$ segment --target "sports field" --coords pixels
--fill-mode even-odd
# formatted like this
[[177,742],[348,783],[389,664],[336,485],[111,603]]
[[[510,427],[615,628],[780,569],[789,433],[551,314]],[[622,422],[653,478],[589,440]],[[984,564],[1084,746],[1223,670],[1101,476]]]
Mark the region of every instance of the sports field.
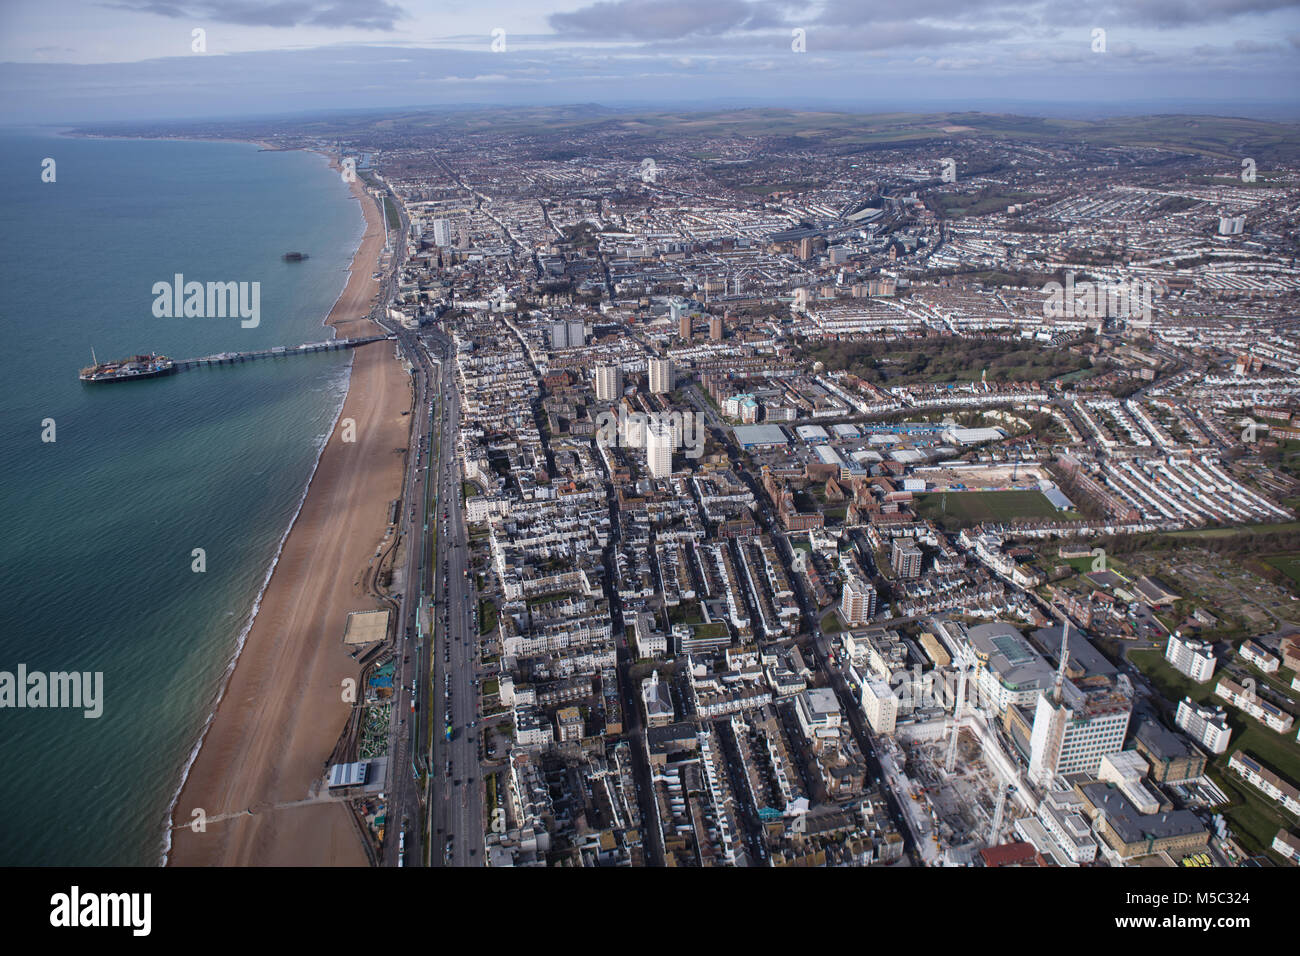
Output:
[[984,522],[998,522],[1055,517],[1064,520],[1076,520],[1081,516],[1072,511],[1059,511],[1037,490],[1020,491],[959,492],[925,493],[915,495],[915,509],[919,516],[933,520],[948,526],[968,526]]

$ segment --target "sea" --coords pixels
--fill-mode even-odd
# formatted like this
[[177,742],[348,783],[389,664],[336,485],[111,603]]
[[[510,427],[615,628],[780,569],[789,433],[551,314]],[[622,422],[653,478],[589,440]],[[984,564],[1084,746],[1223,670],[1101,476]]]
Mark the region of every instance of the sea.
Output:
[[[0,705],[5,672],[102,674],[102,713],[94,718],[81,709],[0,707],[0,865],[157,865],[166,858],[170,811],[346,394],[352,353],[324,352],[182,371],[166,378],[111,384],[82,384],[77,371],[92,363],[150,351],[178,359],[333,339],[323,322],[342,291],[365,225],[359,204],[322,154],[304,151],[269,151],[244,143],[80,138],[53,129],[0,129]],[[155,317],[153,287],[179,274],[188,281],[260,283],[260,322],[245,328],[238,317]],[[282,260],[288,250],[308,254],[301,263]]]

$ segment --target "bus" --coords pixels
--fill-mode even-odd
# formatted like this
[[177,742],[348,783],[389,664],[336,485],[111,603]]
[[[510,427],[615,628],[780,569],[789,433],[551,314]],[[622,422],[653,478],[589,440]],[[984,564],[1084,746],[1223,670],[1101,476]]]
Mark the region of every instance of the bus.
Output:
[[450,741],[453,737],[453,731],[454,729],[452,724],[448,723],[445,728],[445,739]]

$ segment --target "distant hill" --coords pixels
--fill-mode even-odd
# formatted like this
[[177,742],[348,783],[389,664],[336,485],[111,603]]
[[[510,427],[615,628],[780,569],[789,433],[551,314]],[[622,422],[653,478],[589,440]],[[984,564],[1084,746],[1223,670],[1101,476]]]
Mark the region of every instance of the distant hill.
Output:
[[[813,147],[842,149],[896,144],[1004,138],[1055,145],[1071,144],[1163,149],[1235,160],[1248,155],[1261,164],[1300,162],[1300,125],[1230,117],[1178,114],[1116,117],[1104,120],[1074,120],[978,112],[910,113],[856,113],[768,108],[702,111],[651,111],[619,110],[592,103],[566,106],[370,112],[289,119],[162,126],[158,123],[134,131],[140,135],[155,135],[164,127],[174,135],[243,135],[249,138],[271,132],[322,138],[375,136],[384,139],[492,131],[505,136],[557,137],[596,133],[611,135],[626,146],[732,135],[780,139]],[[131,135],[131,128],[118,125],[111,128],[82,129],[83,133]]]

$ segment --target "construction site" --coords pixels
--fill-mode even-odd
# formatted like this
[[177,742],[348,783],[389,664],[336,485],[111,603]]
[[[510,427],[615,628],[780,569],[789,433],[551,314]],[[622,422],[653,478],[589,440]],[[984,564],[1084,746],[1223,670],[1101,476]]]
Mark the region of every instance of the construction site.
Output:
[[959,730],[954,748],[951,733],[934,741],[902,741],[903,771],[912,785],[910,796],[917,810],[929,820],[928,839],[946,865],[966,865],[980,849],[1016,839],[1012,830],[1015,819],[1023,813],[1000,774],[989,766],[980,741],[968,730]]

